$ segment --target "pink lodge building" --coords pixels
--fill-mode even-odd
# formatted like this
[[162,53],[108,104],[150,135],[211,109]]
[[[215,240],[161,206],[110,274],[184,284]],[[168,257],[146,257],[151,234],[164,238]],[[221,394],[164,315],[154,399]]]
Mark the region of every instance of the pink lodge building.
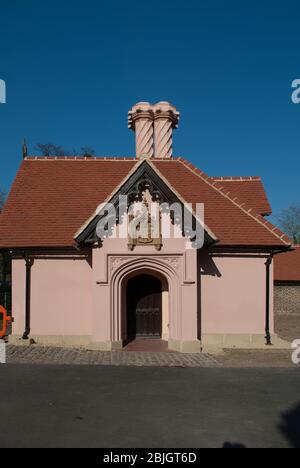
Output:
[[[25,150],[23,160],[0,218],[0,250],[12,252],[12,309],[13,321],[11,342],[22,342],[32,338],[38,343],[65,346],[79,346],[102,350],[116,350],[137,339],[154,339],[166,341],[170,349],[182,352],[199,352],[210,347],[260,347],[281,342],[274,333],[273,284],[273,256],[291,248],[291,240],[266,220],[271,210],[261,179],[257,177],[210,177],[186,160],[172,156],[172,132],[178,126],[179,114],[169,103],[138,103],[129,113],[129,126],[136,135],[136,158],[94,157],[30,157]],[[134,238],[127,229],[126,235],[120,236],[121,228],[139,215],[120,213],[120,196],[126,196],[131,207],[142,202],[189,207],[194,228],[200,225],[204,230],[202,246],[195,243],[191,233],[184,231],[174,212],[160,209],[159,231],[154,235],[150,229]],[[101,238],[97,228],[106,215],[110,233]],[[204,204],[204,219],[200,219],[196,211],[196,204]],[[162,225],[169,226],[170,235],[166,236]],[[110,215],[114,211],[117,216],[110,226]],[[146,220],[150,227],[152,220],[150,213]]]

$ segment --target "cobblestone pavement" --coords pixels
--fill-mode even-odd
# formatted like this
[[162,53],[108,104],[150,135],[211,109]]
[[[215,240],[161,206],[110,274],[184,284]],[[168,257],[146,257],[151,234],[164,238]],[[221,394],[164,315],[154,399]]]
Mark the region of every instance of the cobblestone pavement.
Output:
[[89,365],[112,366],[132,366],[147,367],[151,366],[164,367],[220,367],[219,363],[210,355],[202,353],[196,354],[167,353],[161,352],[131,352],[117,351],[111,352],[93,351],[82,349],[70,349],[50,347],[34,346],[21,346],[7,345],[7,364],[18,364],[22,363],[33,364]]

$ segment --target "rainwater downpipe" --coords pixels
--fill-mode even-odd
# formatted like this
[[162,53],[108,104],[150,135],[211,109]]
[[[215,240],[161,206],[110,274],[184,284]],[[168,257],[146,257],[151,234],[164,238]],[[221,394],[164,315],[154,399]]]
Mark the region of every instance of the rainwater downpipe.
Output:
[[33,259],[26,257],[25,256],[26,274],[26,285],[25,298],[26,296],[25,303],[25,330],[22,339],[24,340],[28,340],[29,338],[30,333],[31,329],[31,270],[33,263]]

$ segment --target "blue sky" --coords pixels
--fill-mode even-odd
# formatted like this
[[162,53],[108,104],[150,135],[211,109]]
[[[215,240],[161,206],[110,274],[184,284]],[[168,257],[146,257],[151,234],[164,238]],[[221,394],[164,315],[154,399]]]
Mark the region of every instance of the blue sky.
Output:
[[7,104],[0,106],[0,188],[8,191],[21,161],[21,140],[26,135],[30,153],[34,153],[35,143],[52,142],[70,149],[92,146],[98,155],[134,155],[134,136],[127,128],[127,111],[135,103],[142,100],[153,101],[170,100],[181,112],[180,126],[174,137],[174,153],[190,160],[211,175],[262,175],[275,213],[291,203],[299,202],[300,142],[300,106],[291,102],[291,82],[300,76],[300,0],[266,0],[256,1],[220,0],[211,1],[191,0],[114,1],[0,0],[1,27],[0,32],[0,78],[7,82]]

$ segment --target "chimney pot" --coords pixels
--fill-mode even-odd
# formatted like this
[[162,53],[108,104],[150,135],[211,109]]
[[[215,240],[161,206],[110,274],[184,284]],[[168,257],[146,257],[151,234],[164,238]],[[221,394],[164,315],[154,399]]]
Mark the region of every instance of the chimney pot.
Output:
[[152,158],[154,153],[154,137],[153,116],[152,105],[148,102],[139,102],[129,111],[128,116],[128,127],[133,130],[136,134],[136,154],[137,158],[145,157]]
[[162,101],[153,106],[148,102],[138,102],[128,113],[128,127],[136,133],[136,154],[137,158],[150,158],[154,157],[158,159],[172,158],[173,146],[173,129],[178,128],[180,114],[173,105],[166,101]]
[[163,101],[153,106],[154,120],[155,148],[155,158],[162,159],[168,159],[172,158],[173,148],[173,129],[178,128],[180,114],[174,106],[167,102]]

